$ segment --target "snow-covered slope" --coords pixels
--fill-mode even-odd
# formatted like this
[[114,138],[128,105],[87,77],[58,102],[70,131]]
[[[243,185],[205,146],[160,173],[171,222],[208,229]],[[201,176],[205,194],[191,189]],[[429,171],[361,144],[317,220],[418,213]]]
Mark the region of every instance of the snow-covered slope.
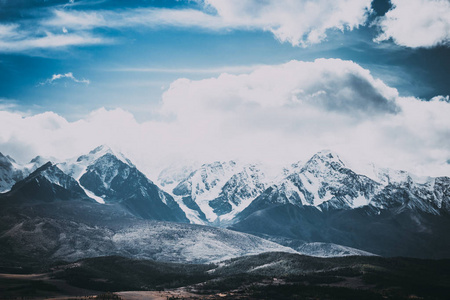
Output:
[[252,165],[245,165],[241,171],[235,174],[226,182],[217,198],[210,202],[210,206],[214,209],[214,211],[219,217],[220,222],[226,222],[232,220],[236,215],[238,213],[245,209],[256,197],[264,191],[269,181],[259,165],[250,164]]
[[[133,257],[142,258],[149,258],[149,254],[153,254],[153,259],[162,260],[196,262],[216,262],[222,260],[245,255],[276,251],[296,253],[293,249],[250,235],[238,232],[217,228],[195,225],[187,225],[168,223],[153,223],[152,226],[143,226],[139,225],[127,228],[115,234],[112,238],[113,242],[119,247],[123,249],[134,249]],[[156,249],[160,249],[161,253],[154,253]]]
[[134,166],[124,155],[119,152],[114,151],[106,145],[102,145],[90,151],[88,154],[74,158],[70,159],[57,165],[62,170],[68,175],[73,177],[74,179],[79,180],[81,176],[85,173],[87,168],[104,155],[109,154],[114,156],[123,163],[128,165],[134,168]]
[[[269,180],[262,169],[260,165],[252,164],[241,164],[234,161],[216,162],[209,164],[204,164],[199,168],[191,172],[183,179],[172,189],[168,191],[173,193],[180,205],[185,207],[185,211],[193,223],[214,223],[217,225],[228,222],[233,219],[235,215],[247,207],[253,199],[263,192],[267,185]],[[166,176],[169,172],[165,170],[159,176],[162,185],[166,182],[173,182],[172,177]]]
[[324,150],[317,153],[305,163],[298,162],[282,169],[276,175],[267,176],[263,166],[256,164],[243,164],[232,161],[205,164],[192,172],[192,167],[180,167],[168,169],[160,173],[159,181],[166,191],[171,193],[193,223],[227,226],[252,213],[269,206],[275,205],[292,204],[298,206],[313,206],[322,211],[337,209],[352,209],[369,205],[379,210],[400,207],[404,209],[416,209],[438,215],[440,210],[449,211],[449,177],[430,178],[419,178],[407,172],[388,169],[376,168],[369,174],[358,174],[347,166],[335,152]]
[[[85,204],[91,207],[73,205],[69,207],[61,203],[53,216],[47,212],[45,217],[28,217],[11,222],[11,218],[4,222],[7,216],[0,216],[0,238],[0,244],[9,246],[0,253],[0,259],[18,260],[24,256],[29,260],[41,260],[44,256],[47,262],[64,260],[69,261],[74,261],[82,258],[115,255],[134,258],[187,263],[209,263],[246,255],[275,251],[296,253],[293,249],[247,234],[224,229],[196,225],[142,220],[132,220],[125,218],[119,218],[105,206],[97,203]],[[77,219],[71,216],[80,214],[84,217]],[[98,206],[106,208],[104,210],[95,210]],[[90,220],[85,222],[82,218]]]
[[204,214],[205,218],[210,222],[214,221],[218,217],[214,210],[210,205],[210,202],[218,197],[224,185],[236,172],[238,168],[237,163],[233,161],[228,162],[215,162],[211,164],[205,164],[193,172],[185,179],[178,184],[173,190],[173,194],[179,196],[183,197],[183,201],[189,208],[200,211]]
[[355,256],[374,256],[374,254],[361,250],[345,246],[335,244],[331,243],[313,242],[314,243],[306,243],[300,246],[295,248],[299,253],[310,256],[321,257],[334,257]]

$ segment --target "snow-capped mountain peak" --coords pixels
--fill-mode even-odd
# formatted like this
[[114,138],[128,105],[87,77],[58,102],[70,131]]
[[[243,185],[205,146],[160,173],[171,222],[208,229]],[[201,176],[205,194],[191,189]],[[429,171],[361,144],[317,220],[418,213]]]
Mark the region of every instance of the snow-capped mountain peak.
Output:
[[112,150],[109,146],[105,145],[101,145],[92,150],[87,154],[74,158],[68,160],[62,163],[58,164],[59,168],[63,170],[67,174],[73,177],[78,181],[86,171],[87,167],[94,164],[97,160],[106,155],[111,155],[130,167],[134,167],[130,160],[125,157],[122,153]]
[[[90,166],[97,165],[105,164],[103,169],[112,167],[112,158],[123,163],[128,166],[134,168],[134,166],[129,159],[126,158],[122,153],[112,150],[109,146],[105,145],[101,145],[92,150],[87,154],[74,158],[69,159],[64,162],[58,164],[58,167],[66,174],[73,177],[80,185],[88,196],[95,200],[99,203],[105,203],[104,199],[100,196],[91,191],[84,186],[80,183],[80,179],[87,171]],[[107,186],[108,185],[105,181],[104,185]],[[117,172],[116,170],[111,172]],[[111,180],[113,178],[108,178]],[[102,162],[98,161],[102,160]]]
[[101,145],[96,148],[90,151],[88,155],[83,155],[79,157],[78,157],[77,161],[81,161],[85,160],[94,161],[103,156],[106,154],[111,154],[124,163],[130,166],[134,166],[129,159],[124,156],[121,152],[113,150],[112,148],[107,145]]
[[340,158],[338,154],[333,152],[329,150],[322,150],[313,155],[302,168],[304,171],[308,171],[316,173],[321,172],[327,172],[331,169],[336,170],[346,167],[344,163]]
[[214,221],[218,217],[214,210],[210,205],[210,201],[219,197],[222,188],[225,184],[237,171],[240,166],[234,161],[221,162],[217,161],[209,164],[204,164],[198,169],[194,171],[186,178],[177,185],[173,190],[173,195],[191,199],[188,201],[194,201],[198,207],[210,222]]

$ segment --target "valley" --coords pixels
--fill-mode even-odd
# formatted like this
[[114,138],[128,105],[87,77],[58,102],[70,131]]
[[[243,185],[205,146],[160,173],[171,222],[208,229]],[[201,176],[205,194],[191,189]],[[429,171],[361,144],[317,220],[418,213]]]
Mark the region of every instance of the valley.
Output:
[[183,264],[131,259],[116,256],[85,259],[72,263],[59,263],[49,267],[35,267],[34,271],[44,272],[33,275],[0,274],[0,286],[3,292],[1,299],[14,299],[20,295],[26,299],[72,299],[82,297],[86,299],[100,295],[98,299],[122,299],[127,300],[146,299],[313,299],[446,299],[450,291],[449,260],[428,260],[397,258],[365,257],[317,258],[279,252],[273,252],[252,256],[248,256],[222,261],[216,264]]

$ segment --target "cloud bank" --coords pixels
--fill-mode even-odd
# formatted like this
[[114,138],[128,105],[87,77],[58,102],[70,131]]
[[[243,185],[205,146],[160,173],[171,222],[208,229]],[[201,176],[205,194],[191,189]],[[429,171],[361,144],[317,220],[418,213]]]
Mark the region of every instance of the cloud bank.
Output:
[[450,1],[446,0],[391,0],[393,7],[386,15],[378,20],[377,24],[383,32],[374,40],[378,42],[392,39],[396,44],[408,47],[431,47],[439,45],[448,45],[450,42]]
[[261,67],[251,73],[238,75],[224,74],[213,78],[195,81],[187,79],[175,80],[163,95],[158,120],[138,123],[132,114],[120,109],[111,110],[101,109],[94,111],[81,120],[71,122],[52,112],[25,117],[20,114],[4,111],[0,112],[0,150],[18,159],[28,159],[39,154],[65,158],[85,153],[100,144],[107,144],[122,151],[150,174],[159,167],[180,158],[189,159],[205,162],[214,160],[239,159],[246,161],[258,160],[275,164],[282,164],[307,159],[318,150],[331,149],[339,153],[348,161],[374,161],[380,165],[409,170],[419,174],[438,175],[450,175],[450,166],[447,162],[450,158],[450,104],[447,96],[436,96],[430,102],[411,97],[400,97],[397,91],[372,76],[369,71],[353,62],[336,59],[319,59],[312,62],[291,61],[281,65]]

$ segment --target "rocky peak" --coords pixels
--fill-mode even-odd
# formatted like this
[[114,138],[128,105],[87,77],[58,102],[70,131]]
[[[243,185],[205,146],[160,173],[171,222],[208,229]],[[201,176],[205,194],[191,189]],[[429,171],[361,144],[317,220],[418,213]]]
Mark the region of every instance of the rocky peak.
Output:
[[332,169],[337,171],[338,170],[345,167],[345,165],[337,154],[329,150],[323,150],[313,155],[311,159],[306,163],[302,169],[302,171],[309,171],[313,173],[322,172],[327,169]]
[[13,166],[12,163],[16,163],[15,162],[12,158],[7,155],[6,156],[4,155],[0,152],[0,168],[1,168],[9,170],[14,167]]

